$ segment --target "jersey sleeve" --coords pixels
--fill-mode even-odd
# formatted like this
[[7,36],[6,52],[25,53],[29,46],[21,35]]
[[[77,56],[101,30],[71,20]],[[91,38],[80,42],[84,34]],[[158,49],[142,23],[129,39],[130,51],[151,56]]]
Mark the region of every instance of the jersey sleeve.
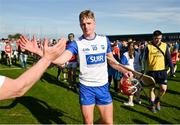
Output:
[[75,41],[70,43],[69,43],[66,48],[66,50],[70,50],[68,51],[72,52],[73,55],[77,55],[78,53],[78,47],[76,42]]
[[123,54],[121,58],[121,64],[126,65],[128,65],[128,61],[125,55]]
[[105,37],[107,38],[107,53],[113,52],[111,50],[111,48],[110,42],[109,38]]
[[0,74],[0,88],[3,84],[5,79],[5,76],[1,76]]

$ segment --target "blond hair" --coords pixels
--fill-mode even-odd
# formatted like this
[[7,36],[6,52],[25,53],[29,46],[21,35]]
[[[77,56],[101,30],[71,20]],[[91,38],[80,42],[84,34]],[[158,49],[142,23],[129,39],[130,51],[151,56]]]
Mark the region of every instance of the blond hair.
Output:
[[79,16],[79,21],[81,22],[83,19],[88,18],[93,19],[95,22],[95,17],[93,12],[90,10],[85,10],[81,12]]

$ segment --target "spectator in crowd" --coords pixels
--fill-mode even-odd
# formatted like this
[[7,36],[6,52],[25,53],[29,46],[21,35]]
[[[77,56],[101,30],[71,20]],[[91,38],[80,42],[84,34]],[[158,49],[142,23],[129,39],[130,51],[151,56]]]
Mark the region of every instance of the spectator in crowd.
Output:
[[[171,53],[171,58],[174,68],[174,72],[175,73],[177,69],[177,65],[176,64],[178,60],[179,62],[179,55],[178,48],[176,47],[174,47],[172,52]],[[176,77],[175,74],[172,76],[175,77]],[[170,69],[169,70],[170,72]]]
[[[128,51],[123,54],[121,58],[121,63],[127,67],[133,70],[135,70],[139,72],[140,71],[141,71],[139,59],[139,54],[136,50],[135,52],[134,43],[135,42],[128,42]],[[129,95],[128,98],[128,102],[125,102],[124,105],[129,106],[134,106],[133,100],[133,96],[135,95],[131,94],[133,95]],[[136,99],[138,103],[142,103],[140,101],[140,94],[137,94],[137,99]],[[138,90],[137,93],[139,92]]]
[[27,51],[24,49],[20,47],[19,46],[20,51],[19,49],[20,55],[20,63],[22,68],[27,68],[27,61],[28,55],[28,51]]
[[[108,79],[110,86],[109,84],[109,89],[112,81],[113,79],[114,86],[114,90],[117,95],[119,91],[119,89],[118,84],[121,77],[121,73],[117,70],[116,70],[109,65],[108,66]],[[114,57],[116,60],[116,61],[120,62],[120,50],[118,46],[118,41],[116,40],[117,41],[113,41],[115,42],[111,44],[112,53]]]
[[12,54],[12,48],[11,44],[9,40],[6,40],[5,51],[6,55],[7,65],[11,66],[12,63],[12,59],[11,61],[12,58],[11,59]]
[[[68,71],[68,78],[69,88],[74,88],[75,90],[77,86],[76,81],[76,71],[78,64],[77,59],[77,55],[73,55],[71,59],[69,60],[67,65]],[[68,44],[72,43],[70,42],[75,42],[74,37],[75,37],[73,33],[69,33],[71,34],[68,34],[68,38],[67,45],[68,47]]]
[[120,50],[120,56],[122,57],[123,54],[128,51],[127,43],[129,43],[125,40],[122,41],[122,46]]

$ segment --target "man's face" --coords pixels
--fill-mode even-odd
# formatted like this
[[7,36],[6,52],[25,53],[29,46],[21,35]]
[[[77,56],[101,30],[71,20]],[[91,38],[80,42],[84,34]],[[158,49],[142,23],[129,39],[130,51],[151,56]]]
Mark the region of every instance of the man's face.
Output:
[[95,21],[91,18],[83,18],[85,19],[81,20],[80,25],[82,30],[85,37],[88,37],[94,34],[95,26]]
[[72,35],[70,35],[68,39],[70,40],[68,41],[73,41],[74,40],[74,36]]
[[158,35],[160,36],[155,36],[153,42],[156,44],[160,43],[162,39],[162,35]]

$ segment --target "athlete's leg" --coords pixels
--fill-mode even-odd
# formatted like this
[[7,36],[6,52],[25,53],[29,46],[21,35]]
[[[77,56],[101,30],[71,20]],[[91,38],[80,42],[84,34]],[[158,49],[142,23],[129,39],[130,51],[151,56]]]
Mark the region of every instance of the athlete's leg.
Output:
[[92,105],[82,105],[81,108],[82,113],[84,122],[86,124],[93,124],[93,120],[94,108],[95,105],[94,104]]
[[150,88],[150,97],[151,111],[154,113],[158,112],[156,111],[155,98],[156,98],[155,93],[155,88]]
[[155,101],[155,88],[153,87],[154,88],[150,88],[150,101]]
[[160,90],[159,97],[161,97],[165,94],[167,89],[167,85],[163,84],[160,85]]
[[95,97],[94,88],[92,87],[86,86],[80,83],[79,84],[79,100],[81,107],[82,114],[83,118],[85,124],[93,124],[93,117],[95,102]]
[[101,124],[113,124],[113,105],[111,102],[110,104],[104,105],[97,105],[98,108],[101,116],[100,123]]

